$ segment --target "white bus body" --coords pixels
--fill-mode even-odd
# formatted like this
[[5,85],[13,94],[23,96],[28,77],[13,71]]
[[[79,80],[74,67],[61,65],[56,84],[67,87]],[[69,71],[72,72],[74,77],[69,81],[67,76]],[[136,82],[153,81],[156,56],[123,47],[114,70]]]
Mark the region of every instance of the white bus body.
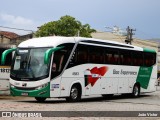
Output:
[[[28,96],[35,97],[39,101],[43,101],[47,98],[54,97],[63,97],[70,101],[76,101],[80,100],[81,96],[101,95],[105,96],[109,95],[130,93],[137,97],[141,93],[150,92],[154,92],[156,89],[155,85],[157,76],[157,69],[156,52],[153,50],[120,43],[107,40],[102,40],[90,38],[72,37],[44,37],[40,38],[36,38],[25,41],[20,44],[16,50],[15,55],[11,69],[11,76],[10,80],[11,88],[11,94],[15,96]],[[39,67],[35,67],[37,63]],[[34,60],[35,57],[38,60]]]

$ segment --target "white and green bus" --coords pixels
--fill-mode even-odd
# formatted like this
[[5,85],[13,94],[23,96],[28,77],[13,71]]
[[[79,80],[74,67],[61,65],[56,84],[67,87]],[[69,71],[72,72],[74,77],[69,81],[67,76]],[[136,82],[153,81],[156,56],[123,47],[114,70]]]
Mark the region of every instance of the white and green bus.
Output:
[[5,64],[5,59],[8,53],[15,51],[14,57],[12,61],[10,79],[10,91],[13,96],[26,96],[35,97],[37,101],[45,101],[46,98],[56,97],[57,98],[66,98],[66,100],[74,102],[80,100],[82,96],[101,95],[105,97],[107,96],[111,96],[115,94],[122,94],[131,93],[134,97],[138,97],[141,93],[150,92],[154,92],[156,89],[157,71],[157,67],[156,52],[153,50],[116,42],[106,40],[102,40],[90,38],[74,37],[57,37],[50,37],[34,38],[23,42],[15,49],[10,49],[4,52],[2,58],[2,64]]

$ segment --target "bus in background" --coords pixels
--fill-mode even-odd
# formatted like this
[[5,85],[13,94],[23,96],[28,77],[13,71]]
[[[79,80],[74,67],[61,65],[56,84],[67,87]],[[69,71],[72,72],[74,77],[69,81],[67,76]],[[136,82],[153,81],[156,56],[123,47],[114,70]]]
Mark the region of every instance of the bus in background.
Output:
[[[10,70],[12,59],[12,53],[9,53],[11,54],[7,54],[9,55],[7,56],[5,64],[1,65],[3,64],[0,64],[0,95],[9,95],[10,93],[9,81],[10,75]],[[0,47],[0,59],[2,54],[5,50],[12,48],[14,48],[17,46],[13,45],[1,44]]]
[[12,96],[26,96],[35,97],[36,100],[40,102],[44,101],[48,98],[54,97],[59,98],[66,98],[67,101],[75,102],[80,100],[82,96],[101,95],[105,97],[111,96],[115,94],[131,94],[135,97],[137,97],[142,93],[149,92],[153,92],[156,90],[157,70],[156,51],[151,49],[143,48],[121,43],[111,41],[107,40],[103,40],[90,38],[72,37],[57,37],[50,37],[34,38],[20,43],[17,49],[9,49],[3,53],[1,61],[4,65],[6,56],[11,52],[15,50],[15,54],[12,62],[10,78],[10,88]]

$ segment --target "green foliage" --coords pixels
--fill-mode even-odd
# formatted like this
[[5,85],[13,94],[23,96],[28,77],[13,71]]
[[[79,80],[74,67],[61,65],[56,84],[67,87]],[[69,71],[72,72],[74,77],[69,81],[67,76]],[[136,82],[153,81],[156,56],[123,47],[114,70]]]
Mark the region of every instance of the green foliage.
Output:
[[92,37],[91,34],[92,33],[97,31],[95,29],[91,29],[89,24],[85,24],[84,26],[83,24],[80,30],[80,35],[83,37]]
[[38,31],[37,31],[35,35],[38,37],[49,36],[53,35],[60,36],[77,36],[79,33],[79,36],[84,37],[91,37],[91,33],[96,31],[95,29],[91,29],[90,25],[88,24],[82,25],[80,21],[77,20],[73,17],[66,15],[67,16],[63,16],[59,19],[61,20],[56,21],[52,21],[45,24],[41,26],[40,27]]
[[58,22],[55,21],[51,21],[53,22],[49,22],[41,26],[38,31],[36,31],[35,35],[38,36],[42,36],[40,37],[47,36],[54,35],[56,30],[55,29],[56,23]]

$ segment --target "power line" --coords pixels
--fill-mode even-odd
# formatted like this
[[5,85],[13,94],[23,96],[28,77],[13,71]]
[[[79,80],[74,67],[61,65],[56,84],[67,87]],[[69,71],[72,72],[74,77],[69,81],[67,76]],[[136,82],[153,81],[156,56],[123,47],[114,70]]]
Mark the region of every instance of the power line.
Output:
[[17,30],[26,31],[35,32],[33,30],[29,30],[25,29],[15,28],[4,26],[0,26],[2,28],[12,29]]

